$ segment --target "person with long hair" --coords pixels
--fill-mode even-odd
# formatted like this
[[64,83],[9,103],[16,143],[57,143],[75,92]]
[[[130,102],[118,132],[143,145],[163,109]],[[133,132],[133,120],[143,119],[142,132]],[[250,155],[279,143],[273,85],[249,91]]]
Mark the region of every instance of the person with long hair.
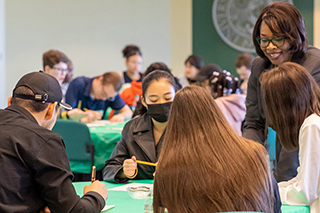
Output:
[[[148,68],[146,70],[143,75],[144,77],[151,73],[152,72],[156,70],[161,70],[170,73],[173,77],[175,81],[177,90],[181,89],[182,87],[182,86],[179,81],[179,79],[172,74],[171,71],[165,63],[161,62],[155,62],[151,64],[150,64]],[[142,114],[146,112],[146,108],[142,105],[141,100],[140,98],[137,102],[135,111],[134,112],[132,117],[134,118],[136,116]]]
[[[251,75],[249,79],[247,92],[246,105],[247,111],[244,124],[243,136],[249,139],[259,142],[263,144],[267,135],[267,127],[274,126],[265,118],[269,116],[265,110],[265,102],[261,90],[259,78],[262,73],[282,64],[287,61],[290,61],[301,65],[308,71],[318,84],[320,84],[320,50],[312,46],[307,44],[307,40],[305,26],[303,19],[299,11],[292,5],[288,3],[277,2],[267,6],[263,9],[255,24],[252,37],[258,57],[253,62],[251,71]],[[280,145],[279,139],[276,142],[276,158],[274,172],[274,176],[278,182],[290,180],[297,175],[297,167],[299,166],[298,155],[298,149],[288,150]]]
[[141,101],[145,110],[141,110],[141,114],[130,121],[125,126],[122,133],[122,137],[115,147],[110,159],[106,161],[103,171],[103,179],[107,181],[119,182],[120,183],[126,182],[131,179],[153,179],[153,174],[155,171],[155,167],[146,165],[138,165],[134,160],[139,160],[156,163],[160,154],[162,145],[163,138],[166,129],[168,116],[170,111],[170,107],[175,95],[177,89],[173,76],[169,73],[164,71],[156,70],[151,73],[144,78],[142,86],[142,96]]
[[[268,163],[268,157],[265,148],[260,144],[237,135],[232,129],[222,114],[210,93],[206,89],[196,86],[188,86],[177,92],[171,108],[166,134],[164,138],[162,150],[157,166],[154,183],[154,194],[153,205],[155,213],[159,213],[163,208],[167,208],[168,212],[181,213],[212,212],[243,211],[256,211],[268,213],[280,212],[280,200],[274,200],[278,194],[273,191],[272,177]],[[277,186],[274,180],[276,192]]]
[[299,149],[299,166],[297,170],[297,176],[288,181],[279,182],[279,189],[282,202],[291,205],[310,205],[310,213],[320,213],[320,160],[319,156],[320,150],[320,88],[312,77],[305,68],[295,63],[290,62],[286,62],[265,73],[261,77],[261,85],[268,112],[271,120],[279,138],[282,146],[288,150]]

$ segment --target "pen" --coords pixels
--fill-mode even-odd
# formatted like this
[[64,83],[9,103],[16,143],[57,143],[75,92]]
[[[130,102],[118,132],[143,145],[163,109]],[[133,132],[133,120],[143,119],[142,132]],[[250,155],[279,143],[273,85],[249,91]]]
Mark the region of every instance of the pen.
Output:
[[94,166],[92,166],[92,172],[91,179],[92,183],[95,181],[96,177],[96,167]]
[[155,163],[148,162],[137,160],[134,162],[141,164],[153,166],[155,166],[156,168],[157,164]]

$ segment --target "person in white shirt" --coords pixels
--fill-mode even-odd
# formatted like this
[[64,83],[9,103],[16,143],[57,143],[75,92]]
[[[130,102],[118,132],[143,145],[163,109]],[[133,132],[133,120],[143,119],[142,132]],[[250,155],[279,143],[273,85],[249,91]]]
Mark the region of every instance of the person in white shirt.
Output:
[[283,204],[294,205],[305,205],[310,206],[310,213],[320,213],[320,200],[319,196],[320,192],[320,122],[320,89],[316,82],[306,69],[297,63],[289,62],[285,62],[269,71],[265,72],[260,79],[262,90],[266,104],[270,119],[276,132],[282,146],[289,150],[299,149],[299,161],[300,165],[297,169],[297,176],[287,181],[283,181],[278,183],[281,200]]

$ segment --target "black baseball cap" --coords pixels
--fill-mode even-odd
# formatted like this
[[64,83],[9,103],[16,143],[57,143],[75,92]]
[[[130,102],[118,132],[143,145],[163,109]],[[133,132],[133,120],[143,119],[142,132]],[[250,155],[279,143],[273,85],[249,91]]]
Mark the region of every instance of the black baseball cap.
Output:
[[[68,104],[64,103],[61,102],[62,98],[62,93],[60,85],[56,78],[40,70],[39,72],[32,72],[25,75],[20,79],[16,85],[14,90],[13,91],[13,97],[38,101],[44,103],[51,103],[58,102],[59,105],[64,108],[71,111],[72,107]],[[20,86],[24,86],[28,88],[33,91],[34,95],[16,94],[15,95],[15,91],[18,87],[22,87]]]

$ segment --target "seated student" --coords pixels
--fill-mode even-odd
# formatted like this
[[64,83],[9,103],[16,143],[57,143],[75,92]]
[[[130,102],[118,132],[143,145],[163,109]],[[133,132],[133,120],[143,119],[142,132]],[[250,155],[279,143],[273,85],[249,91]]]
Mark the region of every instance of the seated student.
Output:
[[13,90],[13,97],[9,97],[9,106],[5,109],[0,111],[0,165],[1,169],[0,184],[0,212],[37,212],[50,209],[53,212],[100,212],[103,207],[108,196],[107,190],[102,182],[96,181],[84,188],[84,195],[81,199],[76,193],[72,183],[73,176],[70,167],[63,140],[59,135],[51,131],[55,123],[59,105],[68,109],[72,108],[61,102],[62,98],[62,94],[58,81],[52,76],[42,72],[33,72],[27,74],[20,79]]
[[161,208],[167,208],[168,212],[181,213],[244,211],[253,211],[269,213],[280,212],[281,204],[277,189],[277,185],[270,172],[266,150],[262,145],[239,136],[232,130],[219,109],[210,93],[203,88],[196,86],[188,86],[177,92],[171,108],[167,129],[157,167],[154,182],[154,190],[153,207],[155,213],[161,212]]
[[281,199],[284,204],[295,205],[310,205],[310,213],[320,213],[320,161],[319,157],[320,149],[320,103],[319,99],[320,95],[320,89],[315,80],[305,68],[298,64],[290,62],[284,62],[277,67],[263,74],[260,80],[263,93],[269,115],[281,144],[286,149],[290,150],[299,149],[299,165],[296,176],[290,180],[278,182]]
[[235,77],[228,72],[224,71],[219,73],[220,72],[215,71],[212,75],[209,80],[209,85],[210,91],[220,109],[228,122],[233,129],[238,135],[242,136],[241,127],[245,117],[246,109],[245,103],[246,95],[244,94],[240,94],[239,79]]
[[141,165],[137,165],[135,159],[156,163],[160,154],[161,148],[171,104],[176,92],[176,86],[173,76],[167,72],[158,70],[151,73],[144,78],[142,88],[143,93],[141,101],[144,107],[139,114],[142,116],[137,116],[126,124],[123,130],[121,139],[116,146],[109,160],[106,161],[103,171],[103,179],[107,181],[113,181],[121,183],[127,182],[130,179],[153,179],[153,174],[155,170],[154,166]]
[[[125,89],[121,92],[120,96],[125,102],[133,111],[133,116],[131,117],[134,117],[139,114],[140,110],[144,107],[141,102],[140,97],[142,93],[142,82],[137,82],[133,80],[130,86]],[[158,70],[160,70],[168,72],[172,74],[170,69],[169,69],[165,63],[161,62],[153,62],[147,69],[144,73],[143,76],[144,77],[153,71]],[[178,90],[182,88],[178,78],[174,77]],[[112,116],[113,112],[112,110],[109,116]]]
[[[144,77],[148,75],[150,73],[156,70],[160,70],[168,72],[173,75],[172,72],[171,71],[165,63],[161,62],[155,62],[150,65],[149,66],[146,70],[143,75]],[[180,83],[178,78],[174,76],[173,76],[177,87],[179,89],[183,88],[182,87],[182,85]]]
[[[64,81],[63,81],[61,85],[61,89],[63,94],[63,98],[64,96],[65,98],[65,95],[70,84],[73,79],[73,64],[71,60],[68,60],[67,66],[68,72],[66,76]],[[63,101],[65,101],[64,98],[63,99]]]
[[212,64],[214,63],[210,64],[209,64],[201,68],[197,74],[194,78],[196,82],[196,86],[197,85],[201,86],[208,90],[210,90],[209,85],[209,80],[213,73],[216,72],[222,72],[222,69],[216,64]]
[[124,83],[130,83],[134,80],[138,82],[142,82],[142,73],[140,73],[142,66],[142,54],[139,47],[135,45],[127,45],[122,51],[124,59],[125,57],[125,62],[127,69],[127,70],[123,72],[123,75]]
[[53,76],[58,80],[60,85],[63,83],[68,73],[68,64],[69,60],[65,54],[57,50],[53,50],[53,49],[43,53],[43,71]]
[[199,71],[204,65],[204,63],[199,56],[195,55],[191,55],[186,59],[185,64],[185,71],[184,75],[180,78],[180,81],[183,87],[190,85],[196,85],[196,82],[195,77]]
[[243,82],[241,83],[240,88],[243,94],[247,94],[247,87],[250,75],[251,75],[251,71],[252,63],[254,59],[254,56],[250,53],[243,53],[238,57],[236,62],[235,64],[237,73],[239,74],[240,78]]
[[[161,62],[155,62],[150,65],[149,66],[146,70],[143,75],[144,77],[151,73],[152,72],[156,70],[160,70],[165,71],[171,74],[172,75],[171,71],[165,63]],[[136,104],[136,110],[134,112],[132,117],[138,116],[140,112],[144,107],[141,102],[141,99],[139,99]],[[175,81],[177,90],[181,89],[182,87],[182,85],[180,83],[178,78],[174,76],[173,76]]]
[[[122,122],[126,119],[131,118],[132,114],[131,110],[124,102],[118,94],[117,94],[120,89],[122,85],[122,80],[119,74],[112,72],[107,72],[100,76],[93,78],[84,77],[84,76],[76,78],[70,83],[68,90],[66,94],[66,103],[70,104],[74,108],[81,108],[67,112],[67,116],[72,119],[75,117],[81,117],[85,110],[90,110],[86,113],[92,112],[92,114],[85,117],[79,121],[85,122],[89,122],[95,120],[104,119],[106,110],[109,106],[115,110],[119,110],[119,114],[113,116],[110,120],[112,122]],[[102,110],[102,117],[97,111]]]

